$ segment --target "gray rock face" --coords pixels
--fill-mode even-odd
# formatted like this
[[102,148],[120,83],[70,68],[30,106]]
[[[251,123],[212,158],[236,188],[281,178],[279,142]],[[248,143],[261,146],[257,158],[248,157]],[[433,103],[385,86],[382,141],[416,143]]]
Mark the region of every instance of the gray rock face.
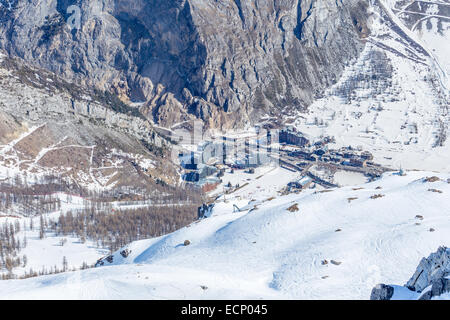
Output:
[[[421,300],[429,300],[435,297],[441,296],[442,294],[450,292],[450,249],[441,246],[436,253],[432,253],[428,258],[423,258],[420,263],[414,274],[404,287],[421,294],[418,299]],[[373,290],[371,296],[371,300],[390,300],[394,293],[394,288],[390,286],[382,284],[378,284]]]
[[208,204],[210,205],[204,204],[202,206],[198,208],[198,218],[201,219],[202,219],[208,216],[211,212],[214,206],[214,204]]
[[440,288],[445,288],[448,284],[448,279],[444,279],[450,275],[450,250],[445,247],[440,247],[436,253],[433,253],[427,258],[422,259],[415,273],[406,285],[410,289],[419,292],[421,292],[432,284],[436,291]]
[[[267,115],[287,114],[291,111],[305,109],[324,89],[337,82],[346,64],[358,56],[364,45],[362,40],[368,35],[367,20],[367,1],[359,0],[334,1],[324,0],[263,0],[251,1],[229,0],[212,1],[206,0],[31,0],[3,1],[0,10],[0,47],[28,61],[57,73],[66,79],[112,91],[124,100],[141,102],[141,111],[156,122],[168,126],[197,117],[205,120],[210,127],[235,127],[254,122]],[[72,5],[79,6],[81,15],[80,29],[70,28],[77,16],[67,9]]]
[[439,296],[445,293],[446,293],[450,292],[450,279],[444,278],[441,278],[433,280],[432,285],[431,293],[432,297]]
[[0,166],[7,169],[20,168],[22,174],[30,176],[43,177],[48,175],[62,177],[68,184],[75,184],[81,188],[90,188],[95,185],[98,190],[118,190],[123,187],[154,191],[161,182],[173,186],[178,185],[179,177],[176,165],[169,160],[171,143],[156,132],[151,124],[134,109],[127,107],[115,100],[108,100],[108,96],[94,93],[85,88],[68,83],[48,71],[31,67],[20,59],[8,57],[0,51],[0,143],[13,145],[0,155]]
[[382,284],[379,284],[373,289],[371,295],[370,300],[390,300],[392,297],[394,293],[394,288],[390,286]]

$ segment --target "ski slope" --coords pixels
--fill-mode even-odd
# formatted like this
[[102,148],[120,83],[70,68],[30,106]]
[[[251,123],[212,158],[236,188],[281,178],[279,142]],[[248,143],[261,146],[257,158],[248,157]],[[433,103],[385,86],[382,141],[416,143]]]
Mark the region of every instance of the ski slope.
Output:
[[[442,245],[450,246],[450,189],[450,175],[409,170],[405,176],[387,172],[380,180],[357,186],[344,187],[326,192],[313,190],[262,200],[255,210],[233,213],[233,205],[238,199],[217,203],[211,216],[166,236],[132,243],[113,255],[112,264],[104,260],[104,266],[88,270],[22,280],[0,281],[0,299],[257,299],[369,299],[372,288],[378,283],[404,284],[414,272],[421,258],[428,255]],[[438,175],[441,181],[427,182],[424,178]],[[296,204],[300,211],[286,210]],[[423,215],[423,220],[416,219],[416,215]],[[190,245],[184,246],[185,240],[190,240]],[[129,254],[120,254],[126,248]],[[416,298],[412,295],[403,297]]]
[[450,136],[450,119],[449,115],[450,95],[448,56],[450,49],[449,33],[450,19],[444,20],[431,17],[421,22],[424,26],[419,30],[409,30],[393,11],[398,0],[378,0],[373,2],[369,12],[371,17],[370,24],[371,34],[367,39],[365,48],[355,63],[350,64],[339,81],[309,107],[308,114],[300,114],[292,119],[298,130],[310,136],[312,140],[322,136],[332,136],[336,138],[335,148],[346,146],[360,147],[374,154],[375,162],[396,169],[402,168],[450,172],[450,147],[448,138],[439,144],[439,138]]

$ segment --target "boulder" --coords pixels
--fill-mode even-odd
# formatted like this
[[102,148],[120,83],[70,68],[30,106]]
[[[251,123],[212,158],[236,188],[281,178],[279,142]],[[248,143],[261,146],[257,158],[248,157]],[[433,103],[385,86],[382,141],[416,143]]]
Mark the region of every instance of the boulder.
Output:
[[391,286],[383,284],[379,284],[374,288],[373,289],[371,295],[370,300],[390,300],[392,297],[394,293],[394,288]]
[[120,253],[123,258],[127,258],[131,252],[131,250],[127,249],[125,249],[120,252]]

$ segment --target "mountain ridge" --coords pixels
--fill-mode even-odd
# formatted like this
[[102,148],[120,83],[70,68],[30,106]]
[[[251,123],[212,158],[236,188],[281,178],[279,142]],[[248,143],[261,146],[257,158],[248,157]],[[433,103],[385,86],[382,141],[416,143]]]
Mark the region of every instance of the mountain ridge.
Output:
[[[363,47],[361,39],[367,36],[366,17],[367,3],[359,0],[336,2],[317,0],[280,1],[266,0],[255,3],[226,0],[212,3],[201,0],[167,1],[136,1],[130,6],[128,1],[75,1],[49,0],[30,3],[18,0],[10,10],[3,8],[0,29],[0,46],[10,53],[61,75],[67,80],[80,82],[113,92],[125,100],[144,103],[140,110],[150,119],[167,127],[196,117],[204,120],[208,126],[218,128],[243,127],[248,121],[255,123],[266,114],[281,114],[291,109],[306,109],[315,96],[338,79],[346,62],[358,56]],[[81,29],[71,29],[65,22],[70,16],[66,11],[70,5],[78,5],[81,12]],[[219,27],[222,33],[214,32]]]

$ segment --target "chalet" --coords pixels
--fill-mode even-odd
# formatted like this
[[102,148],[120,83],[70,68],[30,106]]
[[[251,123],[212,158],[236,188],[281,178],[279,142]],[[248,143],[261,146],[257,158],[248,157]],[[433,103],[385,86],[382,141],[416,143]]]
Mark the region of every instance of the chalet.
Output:
[[306,189],[311,185],[313,181],[310,177],[306,176],[303,177],[295,181],[288,183],[288,187],[290,188],[301,189]]
[[361,159],[351,159],[350,162],[353,166],[358,167],[367,167],[367,160]]
[[352,153],[350,152],[346,152],[343,154],[343,158],[347,159],[351,159],[352,158],[356,156]]
[[304,168],[308,166],[310,164],[307,162],[302,162],[295,164],[299,167],[300,167]]
[[319,157],[315,154],[310,154],[306,159],[306,160],[315,162],[318,161]]
[[361,157],[362,159],[371,161],[375,158],[374,157],[370,152],[366,151],[365,151],[361,153]]
[[328,152],[324,149],[318,149],[314,151],[314,154],[320,157],[321,157],[327,153]]
[[367,167],[367,160],[352,158],[353,159],[346,160],[341,162],[342,165],[350,166],[355,167]]

